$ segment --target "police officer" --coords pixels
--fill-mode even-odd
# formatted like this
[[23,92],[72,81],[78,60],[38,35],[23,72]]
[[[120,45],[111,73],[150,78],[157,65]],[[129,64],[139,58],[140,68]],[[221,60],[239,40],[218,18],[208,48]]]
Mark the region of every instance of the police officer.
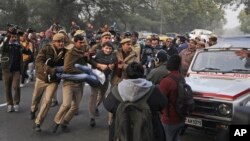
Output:
[[60,33],[58,33],[53,36],[53,40],[51,44],[45,45],[39,52],[36,59],[36,79],[35,86],[32,98],[32,100],[30,118],[33,119],[35,118],[35,112],[38,110],[38,106],[40,102],[40,101],[44,91],[45,95],[39,112],[36,118],[35,123],[35,130],[38,132],[42,131],[40,127],[43,122],[46,115],[50,107],[52,100],[52,99],[55,94],[59,84],[60,80],[55,77],[56,72],[58,72],[62,71],[62,67],[64,62],[64,57],[66,50],[64,47],[64,35]]

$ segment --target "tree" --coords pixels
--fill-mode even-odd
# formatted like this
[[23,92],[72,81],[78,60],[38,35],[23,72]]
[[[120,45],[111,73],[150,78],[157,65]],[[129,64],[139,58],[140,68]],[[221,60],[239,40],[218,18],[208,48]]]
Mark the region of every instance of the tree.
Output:
[[222,25],[224,21],[224,11],[220,9],[218,5],[214,2],[210,0],[194,0],[190,1],[182,0],[172,0],[166,1],[162,0],[160,4],[162,6],[163,12],[164,17],[166,22],[164,24],[167,32],[177,32],[184,33],[192,30],[195,28],[203,28],[211,30],[216,28],[217,27],[222,27]]
[[3,1],[0,1],[0,20],[5,22],[0,22],[0,28],[6,28],[6,22],[22,25],[24,28],[31,27],[36,29],[39,31],[48,29],[55,19],[59,20],[61,24],[64,28],[69,30],[71,20],[75,20],[80,25],[82,29],[85,29],[86,23],[91,23],[98,28],[106,24],[110,25],[116,22],[119,29],[123,31],[144,30],[158,33],[161,32],[175,32],[184,33],[196,28],[203,28],[213,30],[217,28],[221,28],[225,21],[224,18],[224,9],[227,5],[244,3],[245,5],[249,5],[249,1],[240,0],[35,0],[7,0]]
[[1,1],[0,5],[0,21],[1,21],[0,25],[0,29],[6,29],[6,24],[9,23],[13,24],[17,24],[23,27],[26,27],[28,23],[28,8],[26,4],[23,0],[18,1],[12,0],[8,0],[10,1]]
[[243,10],[242,10],[239,15],[238,18],[241,24],[240,28],[242,32],[243,31],[245,33],[250,33],[250,14],[248,14]]

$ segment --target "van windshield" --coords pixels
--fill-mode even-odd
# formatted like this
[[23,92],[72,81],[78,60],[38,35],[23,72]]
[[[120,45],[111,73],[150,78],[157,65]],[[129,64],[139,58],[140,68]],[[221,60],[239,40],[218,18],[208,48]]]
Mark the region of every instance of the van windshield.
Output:
[[235,72],[242,73],[250,73],[250,59],[243,58],[239,56],[236,55],[234,51],[230,51],[226,50],[228,51],[210,51],[202,52],[198,53],[195,59],[191,69],[193,70],[191,71],[204,72],[212,72],[231,73],[237,73]]

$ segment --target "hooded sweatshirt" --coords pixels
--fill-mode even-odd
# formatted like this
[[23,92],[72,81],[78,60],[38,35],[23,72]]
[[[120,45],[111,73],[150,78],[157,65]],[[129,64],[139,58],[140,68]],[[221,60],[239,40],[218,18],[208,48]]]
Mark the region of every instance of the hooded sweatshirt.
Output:
[[[120,96],[121,97],[123,101],[135,102],[139,100],[145,96],[150,90],[153,85],[152,82],[142,78],[137,78],[139,79],[124,79],[117,85]],[[154,136],[154,140],[151,141],[165,141],[165,138],[164,129],[160,120],[158,112],[162,110],[165,106],[167,104],[167,100],[166,98],[160,91],[156,86],[148,99],[148,103],[152,112],[152,121],[154,130],[153,132]],[[117,98],[116,94],[118,93],[112,93],[112,90],[111,92],[103,102],[104,106],[109,112],[113,113],[113,121],[115,121],[116,117],[116,112],[118,105],[119,107],[120,102]],[[113,141],[114,140],[115,124],[116,123],[112,122],[109,129],[110,129],[109,136],[109,141]]]
[[118,90],[121,97],[123,101],[135,102],[136,101],[140,99],[144,96],[150,91],[152,84],[153,83],[147,80],[142,78],[137,78],[139,79],[125,79],[121,81],[118,85]]

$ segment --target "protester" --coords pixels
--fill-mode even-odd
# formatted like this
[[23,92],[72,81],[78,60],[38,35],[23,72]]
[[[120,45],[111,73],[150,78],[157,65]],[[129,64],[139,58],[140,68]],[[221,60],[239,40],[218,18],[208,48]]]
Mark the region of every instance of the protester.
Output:
[[173,55],[168,61],[167,66],[167,68],[170,72],[168,76],[161,80],[160,85],[160,90],[167,98],[169,102],[164,109],[164,110],[161,111],[161,119],[162,123],[164,126],[166,137],[166,141],[180,141],[180,133],[185,124],[184,121],[185,119],[179,116],[177,112],[176,111],[176,102],[178,94],[178,87],[176,81],[171,78],[171,76],[178,77],[176,78],[180,78],[182,77],[180,73],[181,59],[181,57],[177,55]]
[[[104,101],[104,106],[109,112],[113,113],[113,118],[109,130],[109,141],[118,140],[122,138],[127,138],[123,141],[142,141],[142,139],[146,141],[165,141],[164,129],[163,128],[159,118],[158,112],[163,109],[167,102],[166,98],[161,94],[158,88],[154,86],[151,82],[143,78],[144,74],[144,70],[141,64],[137,63],[138,62],[133,62],[126,67],[126,75],[122,81],[118,85],[113,88],[111,92],[108,96]],[[132,127],[138,127],[135,124],[141,124],[141,121],[136,122],[133,126],[130,126],[124,130],[121,131],[118,123],[120,118],[125,118],[119,115],[117,109],[120,104],[129,103],[132,105],[136,105],[140,107],[137,103],[143,99],[146,99],[146,103],[150,108],[151,112],[151,116],[149,115],[145,117],[150,119],[148,123],[141,125],[137,125],[146,127],[144,128],[138,128],[136,129]],[[124,124],[132,125],[127,119]],[[152,124],[153,128],[149,128],[147,125],[149,125]],[[141,114],[147,114],[142,112]],[[145,133],[142,136],[141,133]],[[146,130],[150,129],[152,130]],[[137,140],[134,139],[137,138]],[[128,107],[131,108],[133,107]]]
[[182,58],[181,63],[181,72],[183,76],[186,76],[190,65],[192,60],[194,56],[196,51],[196,47],[197,43],[196,40],[192,39],[191,39],[188,45],[188,48],[182,50],[179,54],[181,57]]
[[166,64],[167,65],[168,56],[166,52],[167,51],[162,50],[160,51],[156,54],[155,61],[154,60],[155,64],[155,68],[146,76],[147,80],[151,81],[155,85],[160,83],[160,80],[166,76],[167,76],[168,72],[167,68]]

